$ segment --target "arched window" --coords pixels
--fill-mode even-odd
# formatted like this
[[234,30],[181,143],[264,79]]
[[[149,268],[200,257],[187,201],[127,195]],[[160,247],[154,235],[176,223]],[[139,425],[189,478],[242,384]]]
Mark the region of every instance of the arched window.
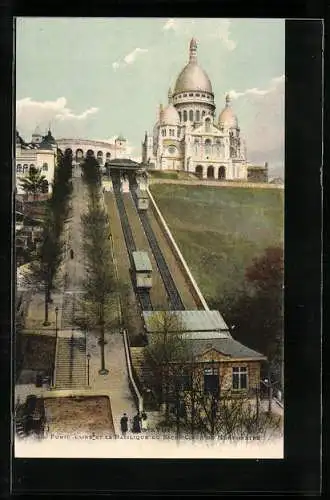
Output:
[[200,120],[200,110],[196,110],[196,121],[199,122]]
[[193,116],[194,116],[193,110],[189,110],[189,121],[193,121],[194,120]]
[[95,156],[94,151],[89,149],[86,154],[87,157],[93,157]]
[[77,149],[76,152],[76,159],[78,160],[82,160],[83,158],[83,150],[81,149]]
[[182,114],[180,110],[178,113],[179,114],[180,122],[182,121]]
[[207,178],[214,178],[214,168],[212,165],[208,167],[207,170]]
[[183,121],[186,122],[187,122],[187,112],[185,109],[183,112]]
[[211,120],[210,118],[206,118],[205,123],[205,128],[207,132],[209,132],[211,128]]
[[203,176],[203,167],[201,165],[197,165],[195,169],[195,172],[198,177],[202,178]]
[[28,165],[26,164],[24,164],[23,167],[23,172],[25,173],[28,169]]
[[226,168],[224,166],[220,166],[218,172],[218,178],[221,179],[225,179],[226,177]]
[[166,135],[166,129],[162,129],[161,133],[164,138]]
[[211,153],[211,141],[210,139],[206,139],[205,142],[205,153],[206,155],[210,155]]
[[30,164],[30,167],[28,168],[33,169],[35,168],[35,164]]
[[109,159],[111,158],[111,153],[107,152],[109,153],[106,153],[106,158]]
[[48,163],[47,162],[43,163],[42,171],[43,170],[44,171],[48,171]]
[[177,132],[177,137],[180,137],[180,130],[178,127]]
[[205,110],[203,110],[202,113],[202,119],[205,115]]
[[16,168],[17,173],[21,173],[23,171],[22,166],[21,164],[18,164]]

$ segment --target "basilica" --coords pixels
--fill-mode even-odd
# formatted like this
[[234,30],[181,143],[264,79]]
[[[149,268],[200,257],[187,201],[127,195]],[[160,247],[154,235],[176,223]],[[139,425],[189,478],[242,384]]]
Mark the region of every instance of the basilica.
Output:
[[232,109],[230,95],[226,95],[224,107],[217,118],[215,111],[216,107],[211,82],[207,74],[199,65],[197,59],[197,41],[192,38],[189,49],[189,62],[182,70],[177,78],[174,89],[169,89],[167,107],[160,105],[158,119],[151,135],[146,132],[142,147],[142,162],[150,168],[191,172],[202,178],[237,180],[244,181],[254,177],[257,169],[257,174],[265,181],[267,176],[267,163],[262,167],[250,166],[247,161],[245,144],[241,137],[241,133],[236,115]]

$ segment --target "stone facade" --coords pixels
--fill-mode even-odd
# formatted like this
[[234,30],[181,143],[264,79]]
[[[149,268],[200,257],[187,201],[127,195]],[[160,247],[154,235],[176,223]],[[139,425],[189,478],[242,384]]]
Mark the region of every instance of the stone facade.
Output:
[[189,56],[189,61],[177,78],[174,90],[169,89],[168,96],[168,104],[165,108],[161,105],[159,110],[158,119],[151,134],[146,132],[142,147],[142,162],[152,168],[163,170],[181,170],[197,174],[200,178],[237,180],[246,181],[248,177],[248,164],[246,154],[246,146],[241,134],[237,118],[232,108],[229,95],[226,96],[225,106],[216,121],[215,116],[215,105],[211,82],[205,72],[197,63],[197,43],[193,38],[190,43]]

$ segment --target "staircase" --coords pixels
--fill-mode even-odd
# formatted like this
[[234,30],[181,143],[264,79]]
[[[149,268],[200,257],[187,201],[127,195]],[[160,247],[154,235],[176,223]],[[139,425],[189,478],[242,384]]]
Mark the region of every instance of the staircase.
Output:
[[85,388],[86,384],[86,340],[82,337],[76,338],[72,337],[65,338],[59,337],[57,341],[56,371],[55,388],[56,389]]

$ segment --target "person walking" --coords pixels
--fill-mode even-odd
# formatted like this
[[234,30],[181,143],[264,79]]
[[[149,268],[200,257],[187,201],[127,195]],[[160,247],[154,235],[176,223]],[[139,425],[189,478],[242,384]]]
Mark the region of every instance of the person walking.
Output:
[[121,431],[123,436],[125,436],[128,430],[128,418],[126,414],[127,413],[124,413],[120,420],[120,425]]
[[135,433],[139,433],[141,432],[140,417],[139,411],[133,418],[132,432]]
[[147,415],[143,410],[141,417],[141,428],[143,432],[146,432],[148,429],[148,420]]

